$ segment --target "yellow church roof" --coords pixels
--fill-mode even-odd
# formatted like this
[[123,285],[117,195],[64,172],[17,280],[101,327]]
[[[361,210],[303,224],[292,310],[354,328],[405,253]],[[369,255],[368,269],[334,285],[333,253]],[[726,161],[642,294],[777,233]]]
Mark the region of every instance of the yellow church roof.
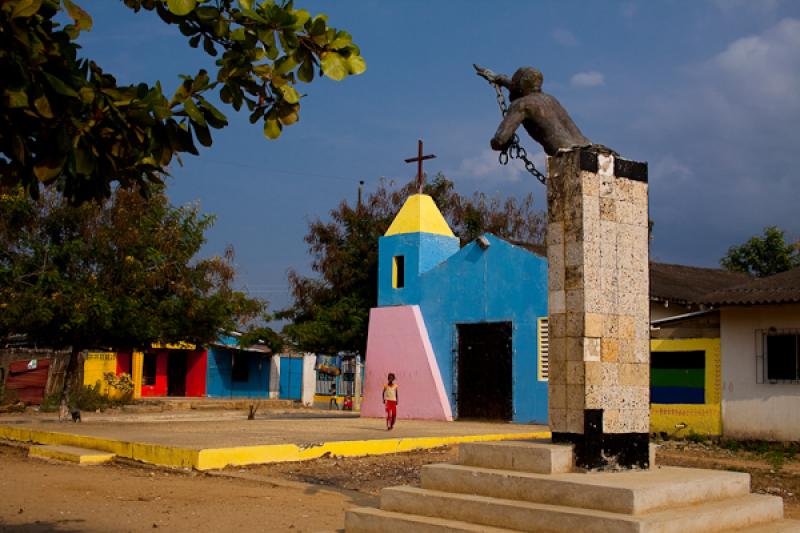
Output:
[[385,236],[422,232],[442,235],[450,237],[455,237],[452,231],[433,200],[429,195],[421,194],[415,194],[408,198],[385,234]]

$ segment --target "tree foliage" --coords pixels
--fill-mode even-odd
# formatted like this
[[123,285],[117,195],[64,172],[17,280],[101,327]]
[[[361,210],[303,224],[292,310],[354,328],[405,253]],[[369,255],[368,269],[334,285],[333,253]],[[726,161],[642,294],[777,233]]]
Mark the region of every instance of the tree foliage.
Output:
[[[292,306],[278,315],[292,321],[284,329],[285,335],[301,349],[323,353],[350,351],[365,353],[369,309],[377,305],[378,240],[387,230],[406,198],[416,190],[413,182],[397,189],[382,181],[378,189],[367,197],[361,206],[342,201],[331,213],[328,222],[318,219],[311,222],[305,240],[308,244],[316,277],[306,277],[290,270],[289,280],[294,301]],[[543,244],[545,216],[533,208],[533,196],[529,195],[519,202],[512,198],[504,199],[479,193],[467,198],[455,191],[452,181],[440,174],[425,186],[424,192],[432,196],[455,233],[464,244],[487,232],[511,240]]]
[[[297,90],[298,82],[311,83],[317,71],[335,80],[364,72],[366,65],[349,33],[328,26],[326,15],[314,16],[288,2],[237,0],[122,0],[132,11],[152,11],[187,37],[188,44],[216,58],[214,72],[202,70],[193,75],[184,75],[170,98],[162,90],[161,83],[121,85],[95,62],[78,56],[77,35],[92,28],[91,16],[71,0],[5,0],[0,3],[0,94],[0,184],[7,189],[20,184],[35,198],[42,184],[56,184],[63,195],[74,203],[111,196],[113,182],[147,192],[152,185],[161,183],[171,161],[186,153],[198,155],[196,142],[205,147],[212,144],[211,130],[226,127],[227,117],[207,99],[215,91],[223,102],[238,111],[246,106],[252,123],[262,122],[264,134],[271,139],[279,137],[283,128],[298,121],[302,94]],[[62,26],[57,21],[62,12],[73,22]]]
[[213,217],[203,215],[194,207],[173,207],[162,192],[155,192],[146,198],[134,190],[118,189],[105,203],[88,202],[78,206],[67,205],[57,193],[48,190],[35,202],[19,188],[13,193],[0,196],[0,339],[22,334],[31,342],[54,348],[72,348],[72,356],[66,373],[73,376],[77,365],[77,353],[83,349],[112,347],[116,349],[144,348],[154,341],[173,342],[184,340],[201,344],[213,340],[220,329],[231,330],[259,317],[266,305],[231,288],[235,273],[232,263],[232,250],[225,257],[195,258],[204,241],[204,233],[213,222]]
[[769,226],[764,229],[763,236],[754,236],[743,244],[730,247],[726,256],[720,260],[721,265],[728,270],[747,273],[759,277],[764,277],[776,274],[800,266],[800,243],[786,243],[784,231],[775,226]]

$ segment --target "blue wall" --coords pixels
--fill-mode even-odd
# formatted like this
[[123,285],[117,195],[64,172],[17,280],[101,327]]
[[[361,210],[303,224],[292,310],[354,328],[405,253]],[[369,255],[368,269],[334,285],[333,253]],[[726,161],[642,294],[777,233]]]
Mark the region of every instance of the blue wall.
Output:
[[[236,350],[215,346],[211,346],[208,351],[207,396],[212,397],[235,398],[269,398],[269,391],[270,357],[260,353]],[[245,382],[232,382],[232,353],[247,358],[249,380]]]
[[[381,237],[379,241],[378,306],[415,304],[419,303],[420,293],[422,287],[420,275],[428,271],[458,252],[459,248],[459,239],[452,237],[427,233],[396,234],[388,237]],[[405,287],[401,289],[392,288],[392,279],[393,257],[399,255],[405,256]]]
[[[414,240],[400,241],[399,237],[438,237],[446,240],[447,250],[451,250],[452,239],[428,234],[409,234],[382,238],[380,243],[379,306],[419,304],[454,413],[458,409],[455,401],[454,364],[458,348],[457,323],[512,321],[513,327],[513,421],[547,423],[547,382],[537,380],[538,349],[537,334],[537,318],[547,316],[547,260],[524,249],[487,234],[490,245],[485,251],[474,242],[457,251],[447,259],[415,279],[406,267],[406,289],[392,289],[391,258],[414,246]],[[425,243],[435,244],[429,239],[424,238]]]

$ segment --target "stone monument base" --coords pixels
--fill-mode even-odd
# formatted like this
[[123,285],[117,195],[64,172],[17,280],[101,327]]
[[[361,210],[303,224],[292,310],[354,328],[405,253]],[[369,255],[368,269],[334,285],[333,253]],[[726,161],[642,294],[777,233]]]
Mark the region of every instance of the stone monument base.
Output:
[[750,474],[722,471],[664,467],[656,468],[650,460],[650,470],[627,470],[620,472],[575,472],[572,446],[538,442],[505,442],[460,444],[458,464],[427,465],[423,468],[421,487],[395,487],[382,490],[379,509],[358,508],[347,511],[345,527],[349,533],[414,531],[419,533],[528,531],[535,532],[625,532],[636,533],[747,532],[756,533],[800,531],[800,521],[783,520],[783,501],[780,497],[750,494]]

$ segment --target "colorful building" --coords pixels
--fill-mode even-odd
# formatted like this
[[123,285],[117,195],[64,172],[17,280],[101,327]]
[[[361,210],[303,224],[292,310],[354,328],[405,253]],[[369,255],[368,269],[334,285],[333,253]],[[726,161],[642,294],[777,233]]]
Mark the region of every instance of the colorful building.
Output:
[[208,353],[207,385],[206,394],[209,398],[270,398],[270,380],[271,350],[263,345],[254,345],[245,349],[239,346],[235,336],[225,335],[209,346]]
[[314,407],[322,409],[339,409],[343,407],[348,396],[353,405],[353,410],[359,410],[363,388],[363,363],[360,356],[354,353],[344,352],[336,355],[317,355],[314,369],[316,374],[314,402]]
[[[235,334],[222,336],[206,348],[187,342],[161,344],[155,343],[145,350],[129,352],[91,351],[86,353],[83,368],[83,385],[93,387],[99,384],[100,392],[113,396],[118,395],[105,378],[110,373],[117,377],[126,374],[132,378],[134,398],[165,397],[256,398],[285,397],[271,390],[271,367],[280,360],[279,356],[274,356],[266,346],[256,344],[247,348],[239,347]],[[298,374],[297,379],[302,382],[302,374]],[[310,378],[313,386],[313,370]],[[276,378],[280,372],[274,371]]]
[[457,417],[547,423],[547,373],[546,344],[538,341],[547,325],[547,266],[544,258],[529,247],[518,246],[487,234],[462,248],[430,196],[418,194],[410,196],[379,243],[378,307],[371,309],[365,371],[365,389],[362,415],[383,416],[381,393],[388,372],[395,373],[400,387],[399,417],[450,420]]
[[720,316],[718,310],[707,310],[651,321],[651,432],[674,436],[685,436],[691,433],[717,437],[722,434],[720,338]]

